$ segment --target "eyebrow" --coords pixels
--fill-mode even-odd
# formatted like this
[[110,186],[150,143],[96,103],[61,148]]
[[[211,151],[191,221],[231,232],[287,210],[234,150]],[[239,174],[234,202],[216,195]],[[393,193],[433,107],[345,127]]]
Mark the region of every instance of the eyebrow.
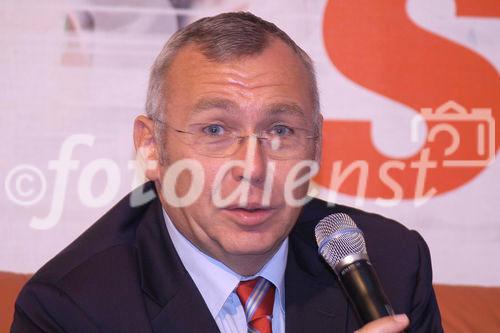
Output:
[[307,119],[303,110],[298,104],[294,103],[275,103],[266,107],[266,116],[274,116],[285,115],[297,117],[304,119]]
[[[193,109],[193,114],[197,114],[209,110],[219,109],[231,113],[237,113],[240,109],[237,103],[229,99],[223,98],[201,98],[195,105]],[[267,105],[264,110],[265,117],[274,117],[278,116],[285,115],[296,117],[303,119],[307,119],[303,110],[298,104],[294,103],[272,103],[274,104]]]
[[228,99],[222,98],[201,98],[195,105],[193,111],[194,114],[200,113],[207,110],[218,109],[226,111],[233,113],[239,110],[238,104]]

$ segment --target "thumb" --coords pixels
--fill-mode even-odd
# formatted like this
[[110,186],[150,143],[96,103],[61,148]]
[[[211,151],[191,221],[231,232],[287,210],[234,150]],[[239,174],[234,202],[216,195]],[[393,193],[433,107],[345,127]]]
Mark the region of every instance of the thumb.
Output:
[[409,322],[408,318],[404,313],[399,315],[389,316],[378,319],[367,324],[354,333],[398,333],[404,330],[408,326]]

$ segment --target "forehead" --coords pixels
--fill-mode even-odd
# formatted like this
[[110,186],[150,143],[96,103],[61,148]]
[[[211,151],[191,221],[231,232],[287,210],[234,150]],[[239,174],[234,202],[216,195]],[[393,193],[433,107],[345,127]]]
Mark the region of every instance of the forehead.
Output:
[[165,77],[166,83],[166,105],[169,117],[187,119],[200,110],[220,109],[240,112],[242,117],[257,116],[268,111],[281,112],[288,110],[296,114],[300,112],[307,118],[311,118],[313,109],[310,78],[304,64],[291,48],[279,40],[274,40],[260,54],[238,58],[223,62],[217,62],[207,59],[195,45],[189,45],[181,49],[173,61]]

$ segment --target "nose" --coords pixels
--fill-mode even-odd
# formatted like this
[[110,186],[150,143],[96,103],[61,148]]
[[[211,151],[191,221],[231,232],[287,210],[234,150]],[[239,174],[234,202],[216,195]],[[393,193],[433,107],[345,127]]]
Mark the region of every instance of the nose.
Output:
[[246,167],[235,167],[231,169],[231,172],[234,180],[238,182],[247,181],[252,185],[261,185],[265,180],[267,156],[261,143],[256,135],[250,135],[241,143],[233,157],[236,160],[243,160]]

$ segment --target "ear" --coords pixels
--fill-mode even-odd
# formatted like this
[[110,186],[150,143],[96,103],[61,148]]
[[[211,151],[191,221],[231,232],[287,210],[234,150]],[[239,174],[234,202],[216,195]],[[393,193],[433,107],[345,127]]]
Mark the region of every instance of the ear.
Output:
[[315,160],[319,165],[321,161],[322,149],[322,143],[323,123],[323,117],[320,113],[319,115],[318,124],[318,138],[316,142],[315,153]]
[[154,133],[154,124],[153,120],[144,115],[139,115],[134,121],[134,128],[133,135],[136,154],[137,165],[142,168],[147,179],[154,181],[158,180],[160,177],[159,152],[159,148],[156,142]]

